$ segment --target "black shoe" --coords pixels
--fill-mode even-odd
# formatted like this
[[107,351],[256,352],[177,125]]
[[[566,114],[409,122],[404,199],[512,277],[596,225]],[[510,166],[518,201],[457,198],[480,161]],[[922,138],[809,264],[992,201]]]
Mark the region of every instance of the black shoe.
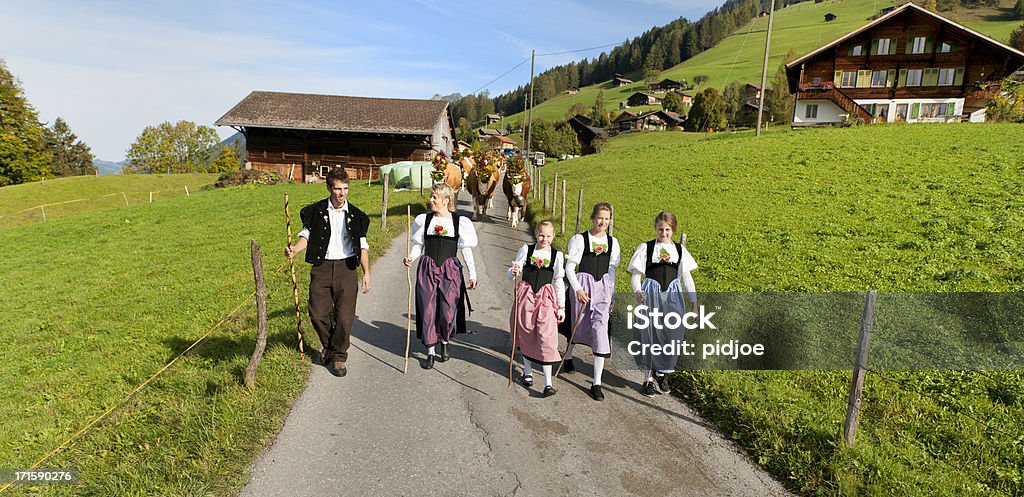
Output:
[[343,362],[332,362],[327,365],[327,369],[330,373],[336,377],[342,377],[346,376],[347,372],[347,365]]
[[327,366],[331,363],[331,356],[326,348],[320,351],[320,356],[317,362],[318,365]]
[[603,401],[605,397],[603,394],[601,385],[593,385],[590,390],[590,394],[593,399],[599,401]]
[[435,356],[433,355],[428,355],[425,362],[423,363],[422,368],[425,369],[433,369],[435,361]]
[[546,385],[543,391],[543,397],[550,397],[555,395],[557,391],[550,385]]
[[669,381],[669,374],[659,374],[655,376],[658,388],[661,392],[666,394],[671,393],[671,387]]
[[450,357],[448,348],[448,344],[442,342],[440,345],[440,356],[438,360],[439,362],[443,362],[447,361]]
[[524,386],[528,388],[533,386],[533,379],[532,375],[526,375],[521,378],[520,383]]
[[565,373],[568,373],[576,371],[575,370],[574,364],[572,359],[571,358],[563,361],[562,369],[561,371]]
[[642,387],[641,394],[648,397],[654,397],[656,393],[654,383],[653,381],[645,381]]

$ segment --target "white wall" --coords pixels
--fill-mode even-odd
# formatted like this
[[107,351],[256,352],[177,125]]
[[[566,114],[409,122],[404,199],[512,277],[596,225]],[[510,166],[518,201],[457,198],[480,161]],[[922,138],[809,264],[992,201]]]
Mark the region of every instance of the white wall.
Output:
[[[824,99],[808,99],[796,101],[796,111],[793,124],[795,126],[805,126],[819,124],[837,124],[845,121],[841,116],[848,113],[830,100]],[[808,105],[818,105],[817,118],[806,118],[806,110]]]

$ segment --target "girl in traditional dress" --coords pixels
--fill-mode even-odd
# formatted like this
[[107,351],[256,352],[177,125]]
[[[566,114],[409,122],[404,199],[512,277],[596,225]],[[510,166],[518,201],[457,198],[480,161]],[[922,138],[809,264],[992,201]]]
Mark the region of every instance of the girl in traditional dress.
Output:
[[[412,225],[412,243],[409,256],[402,261],[408,268],[420,254],[426,255],[420,261],[416,274],[416,318],[417,334],[428,351],[423,368],[432,369],[436,360],[443,362],[449,359],[449,343],[454,333],[465,333],[465,307],[468,302],[463,267],[456,256],[461,249],[469,279],[469,289],[476,289],[477,280],[472,249],[479,242],[471,219],[454,213],[455,207],[455,198],[453,189],[443,182],[432,186],[429,204],[431,211],[417,216]],[[435,354],[440,341],[440,355]]]
[[535,234],[536,244],[524,244],[519,250],[507,274],[513,278],[522,275],[522,279],[516,286],[517,305],[513,309],[510,318],[516,342],[523,359],[524,371],[521,383],[528,388],[533,385],[532,368],[534,363],[540,364],[544,375],[545,385],[543,392],[544,397],[550,397],[557,392],[552,386],[552,366],[561,363],[561,357],[558,350],[558,324],[565,320],[564,255],[550,246],[555,235],[553,222],[545,220],[538,224]]
[[575,344],[583,344],[592,348],[594,359],[594,369],[593,384],[590,390],[591,397],[599,401],[604,399],[601,383],[605,359],[611,356],[610,340],[608,330],[608,318],[612,305],[615,283],[615,269],[620,261],[620,248],[615,239],[606,233],[611,221],[611,205],[605,201],[594,205],[591,216],[592,228],[569,239],[565,272],[572,291],[570,300],[572,304],[569,315],[575,330],[570,332],[573,338],[567,349],[563,371],[575,371],[572,361],[572,351]]
[[[685,300],[689,300],[696,311],[696,292],[691,272],[697,268],[697,264],[684,246],[673,242],[672,237],[677,228],[677,218],[672,212],[664,211],[657,215],[654,221],[656,239],[640,244],[636,249],[629,263],[628,270],[631,274],[631,283],[638,305],[642,304],[648,307],[648,314],[656,308],[663,313],[674,312],[682,316],[686,311]],[[641,394],[652,397],[655,393],[655,383],[663,393],[669,393],[668,374],[674,372],[679,356],[666,354],[652,355],[649,347],[642,347],[641,363],[644,379]],[[683,341],[684,329],[680,327],[674,330],[665,327],[657,329],[650,325],[640,330],[641,345],[669,345],[675,340]]]

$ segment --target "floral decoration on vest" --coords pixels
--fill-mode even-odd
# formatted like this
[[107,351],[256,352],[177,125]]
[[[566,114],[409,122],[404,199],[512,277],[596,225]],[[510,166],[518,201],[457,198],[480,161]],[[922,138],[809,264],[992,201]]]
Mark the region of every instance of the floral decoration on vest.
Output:
[[446,228],[439,224],[434,226],[433,230],[435,235],[442,236],[448,236],[449,232]]

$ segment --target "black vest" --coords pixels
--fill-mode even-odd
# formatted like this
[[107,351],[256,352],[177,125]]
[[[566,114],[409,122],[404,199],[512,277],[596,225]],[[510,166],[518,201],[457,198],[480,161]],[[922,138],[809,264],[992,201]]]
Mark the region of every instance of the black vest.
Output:
[[682,249],[680,243],[674,243],[680,259],[673,263],[659,260],[653,264],[651,260],[654,255],[654,250],[657,243],[656,239],[647,242],[646,259],[646,267],[645,276],[658,282],[662,291],[667,290],[670,284],[678,275],[678,269],[682,256]]
[[547,265],[543,267],[538,267],[531,263],[531,258],[535,250],[536,244],[529,244],[526,256],[526,261],[523,269],[522,276],[523,281],[528,282],[535,293],[539,291],[544,285],[551,284],[553,279],[555,260],[558,253],[552,246],[551,250],[551,259]]
[[[325,259],[330,237],[330,227],[328,211],[329,198],[306,206],[300,212],[300,216],[303,226],[310,231],[305,259],[307,263],[314,265],[320,265]],[[363,212],[348,202],[346,221],[346,232],[342,235],[348,237],[357,257],[360,253],[359,239],[367,236],[369,224],[369,217]]]
[[434,260],[437,265],[442,265],[448,258],[457,257],[458,250],[459,228],[459,215],[452,213],[452,220],[454,228],[454,232],[452,237],[440,235],[436,235],[430,232],[430,225],[435,213],[431,212],[426,215],[424,229],[424,254]]
[[589,231],[584,231],[582,234],[584,246],[583,254],[581,260],[576,269],[577,273],[587,273],[594,277],[595,280],[600,280],[609,270],[611,254],[616,240],[611,236],[607,234],[608,242],[608,249],[605,253],[598,255],[591,250]]

